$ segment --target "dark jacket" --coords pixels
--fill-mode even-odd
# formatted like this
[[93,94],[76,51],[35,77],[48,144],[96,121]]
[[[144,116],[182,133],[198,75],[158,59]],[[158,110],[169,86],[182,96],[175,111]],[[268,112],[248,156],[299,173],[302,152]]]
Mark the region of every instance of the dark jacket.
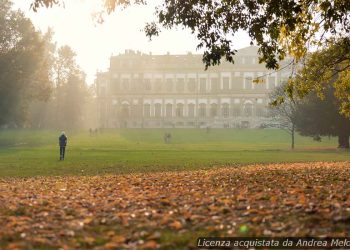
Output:
[[65,147],[67,144],[67,136],[63,134],[59,137],[59,146],[61,147]]

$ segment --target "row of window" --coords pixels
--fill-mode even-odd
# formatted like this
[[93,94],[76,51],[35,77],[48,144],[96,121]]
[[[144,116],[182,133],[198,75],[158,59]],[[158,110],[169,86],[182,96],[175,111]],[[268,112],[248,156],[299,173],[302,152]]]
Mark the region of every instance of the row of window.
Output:
[[[157,92],[162,91],[173,92],[171,91],[182,92],[187,91],[192,92],[196,92],[197,89],[200,92],[206,92],[210,89],[212,91],[226,90],[233,89],[266,89],[267,87],[266,82],[254,84],[251,78],[236,77],[232,78],[232,83],[230,87],[230,77],[222,77],[222,87],[220,83],[219,78],[210,78],[210,86],[207,78],[199,78],[197,83],[196,78],[188,78],[186,82],[184,78],[178,78],[174,80],[170,78],[163,81],[160,79],[156,79],[152,82],[151,79],[145,79],[141,80],[124,78],[126,79],[116,79],[112,80],[111,85],[112,90],[115,94],[121,91],[136,90],[154,91]],[[268,77],[268,88],[273,88],[275,85],[275,77]]]
[[186,112],[185,114],[185,105],[180,103],[175,105],[170,104],[166,104],[164,109],[162,113],[162,104],[155,104],[153,112],[151,112],[151,104],[144,104],[143,107],[142,114],[140,114],[141,110],[136,106],[131,107],[127,104],[122,105],[119,115],[123,118],[129,118],[133,113],[133,116],[154,117],[186,117],[196,117],[194,116],[203,117],[215,117],[221,115],[225,118],[229,117],[230,115],[235,116],[265,116],[267,115],[267,111],[265,107],[261,105],[256,105],[254,109],[253,104],[249,103],[242,106],[236,105],[230,109],[229,104],[222,104],[221,109],[218,104],[211,104],[208,109],[206,104],[199,104],[196,115],[196,108],[195,104],[188,104]]

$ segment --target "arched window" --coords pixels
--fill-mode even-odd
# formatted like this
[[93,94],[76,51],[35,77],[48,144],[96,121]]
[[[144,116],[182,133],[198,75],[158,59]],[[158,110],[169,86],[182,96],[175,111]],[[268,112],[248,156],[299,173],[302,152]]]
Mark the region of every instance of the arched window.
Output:
[[229,116],[229,104],[228,103],[224,103],[223,105],[222,103],[222,113],[224,118],[230,117]]
[[160,116],[161,118],[161,104],[160,103],[156,103],[155,106],[155,117],[159,118]]
[[218,104],[214,103],[210,105],[210,116],[212,117],[216,117],[218,114],[217,105]]
[[202,103],[199,105],[199,117],[205,117],[206,115],[206,104]]
[[178,103],[176,106],[176,116],[179,117],[183,117],[183,106],[185,106],[181,103]]
[[150,104],[144,104],[144,117],[150,117],[151,115],[151,108]]
[[166,107],[166,117],[172,117],[172,104],[167,104]]

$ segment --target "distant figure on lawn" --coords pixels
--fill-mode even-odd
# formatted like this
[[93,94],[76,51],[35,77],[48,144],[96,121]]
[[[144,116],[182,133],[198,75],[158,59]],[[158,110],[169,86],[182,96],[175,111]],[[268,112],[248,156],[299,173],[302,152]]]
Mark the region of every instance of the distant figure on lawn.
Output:
[[168,133],[164,133],[164,143],[168,143]]
[[166,144],[171,142],[171,134],[169,133],[165,133],[164,136],[164,141]]
[[63,130],[59,138],[60,154],[60,160],[64,160],[65,152],[65,148],[67,144],[67,136],[66,136],[64,131]]

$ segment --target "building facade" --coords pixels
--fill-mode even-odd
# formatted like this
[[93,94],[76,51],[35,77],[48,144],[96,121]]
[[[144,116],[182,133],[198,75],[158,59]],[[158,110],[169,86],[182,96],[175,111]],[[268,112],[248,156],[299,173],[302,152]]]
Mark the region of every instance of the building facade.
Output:
[[[289,71],[287,67],[284,71],[274,72],[267,70],[264,65],[258,63],[257,47],[252,46],[239,50],[234,58],[235,64],[224,62],[217,66],[210,67],[206,71],[202,62],[202,55],[189,54],[185,55],[159,55],[145,54],[128,50],[123,54],[110,57],[110,69],[106,72],[97,73],[96,81],[100,127],[107,128],[178,128],[201,127],[224,128],[243,127],[254,128],[263,126],[272,121],[268,111],[269,93],[285,79],[289,77]],[[255,83],[254,79],[259,79],[261,83]]]

